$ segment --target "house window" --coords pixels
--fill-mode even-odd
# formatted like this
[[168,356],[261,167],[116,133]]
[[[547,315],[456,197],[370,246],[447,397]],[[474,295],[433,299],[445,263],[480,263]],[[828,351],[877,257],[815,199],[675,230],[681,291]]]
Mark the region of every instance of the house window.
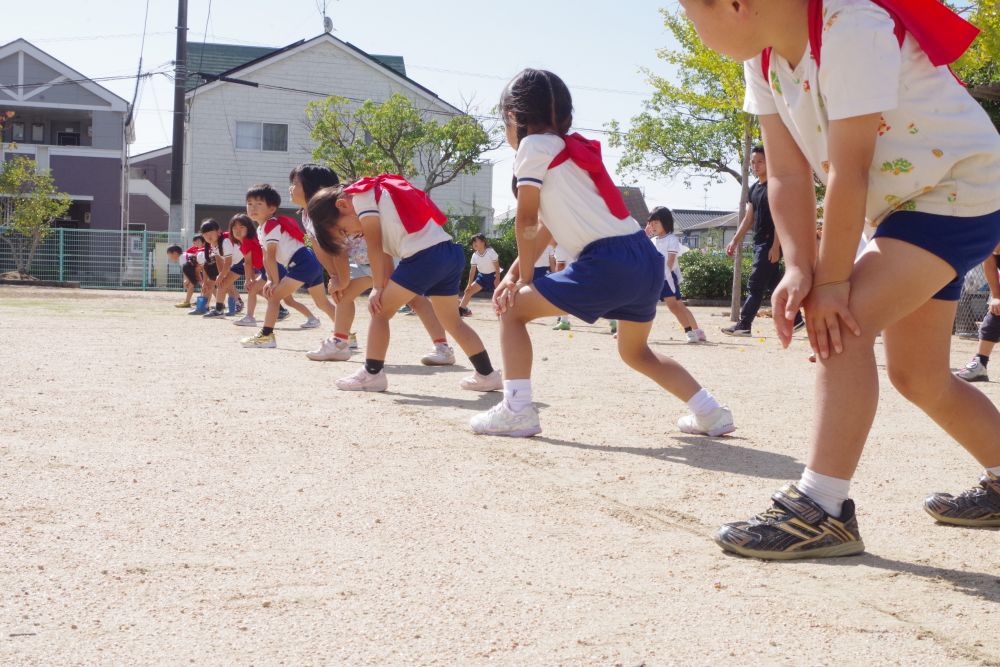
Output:
[[25,140],[25,124],[22,122],[12,122],[12,141],[16,142]]
[[31,141],[35,143],[41,143],[44,141],[45,125],[42,123],[32,123],[32,130]]
[[246,122],[236,122],[236,148],[243,150],[286,152],[288,148],[288,124],[281,124]]

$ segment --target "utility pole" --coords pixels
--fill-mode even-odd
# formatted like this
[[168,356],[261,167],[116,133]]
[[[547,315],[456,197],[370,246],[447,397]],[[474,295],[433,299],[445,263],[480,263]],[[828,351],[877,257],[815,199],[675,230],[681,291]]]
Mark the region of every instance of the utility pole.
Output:
[[169,228],[170,232],[180,232],[183,227],[183,182],[185,111],[185,87],[188,76],[187,49],[187,0],[178,0],[177,40],[176,46],[172,145],[171,187],[170,200]]

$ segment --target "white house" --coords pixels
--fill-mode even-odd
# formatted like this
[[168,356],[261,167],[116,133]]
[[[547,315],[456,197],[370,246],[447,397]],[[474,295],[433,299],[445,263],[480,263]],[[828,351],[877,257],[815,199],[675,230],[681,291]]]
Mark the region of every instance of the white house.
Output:
[[[399,91],[421,108],[444,114],[463,113],[405,75],[403,58],[371,55],[326,33],[279,49],[213,44],[189,43],[188,71],[208,73],[214,80],[192,87],[187,94],[188,117],[184,160],[183,219],[180,233],[188,239],[202,218],[213,217],[222,221],[244,206],[246,188],[255,183],[271,183],[284,195],[283,206],[287,205],[288,172],[299,163],[313,161],[311,154],[315,144],[310,137],[304,110],[308,102],[336,94],[351,99],[381,102]],[[433,197],[442,210],[458,215],[482,216],[484,227],[492,221],[492,167],[486,164],[475,176],[464,176],[433,191]],[[218,76],[258,85],[219,80]],[[159,151],[152,154],[162,159]]]

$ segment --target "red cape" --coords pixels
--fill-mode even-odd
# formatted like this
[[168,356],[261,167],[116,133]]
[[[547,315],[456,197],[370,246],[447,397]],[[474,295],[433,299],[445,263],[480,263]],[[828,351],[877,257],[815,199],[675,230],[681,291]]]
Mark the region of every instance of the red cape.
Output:
[[266,221],[264,225],[264,235],[268,234],[276,227],[280,227],[281,231],[287,234],[303,244],[305,239],[304,234],[301,228],[295,220],[286,216],[279,216],[273,217]]
[[444,225],[447,218],[425,192],[416,188],[401,176],[393,174],[382,174],[376,177],[363,178],[343,189],[345,193],[356,194],[366,192],[374,188],[376,202],[380,201],[383,192],[388,192],[407,233],[415,233],[424,228],[429,220],[433,220],[439,225]]
[[595,140],[588,140],[576,132],[563,137],[566,144],[565,148],[553,159],[548,168],[552,169],[569,160],[589,174],[600,195],[613,215],[620,220],[631,216],[625,204],[621,194],[608,173],[602,159],[600,142]]

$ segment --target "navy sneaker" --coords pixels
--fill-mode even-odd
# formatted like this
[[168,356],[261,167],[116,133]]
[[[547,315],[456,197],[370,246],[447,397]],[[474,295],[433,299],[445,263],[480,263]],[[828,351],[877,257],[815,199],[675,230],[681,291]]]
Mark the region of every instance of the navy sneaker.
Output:
[[772,495],[773,507],[746,521],[724,524],[715,536],[715,541],[723,550],[743,556],[771,560],[786,560],[846,556],[862,553],[865,547],[859,532],[853,500],[845,500],[840,517],[832,517],[793,484],[789,484]]
[[946,493],[935,493],[925,500],[924,509],[939,522],[949,524],[970,527],[991,527],[1000,526],[1000,477],[986,471],[980,480],[979,485],[956,496]]

